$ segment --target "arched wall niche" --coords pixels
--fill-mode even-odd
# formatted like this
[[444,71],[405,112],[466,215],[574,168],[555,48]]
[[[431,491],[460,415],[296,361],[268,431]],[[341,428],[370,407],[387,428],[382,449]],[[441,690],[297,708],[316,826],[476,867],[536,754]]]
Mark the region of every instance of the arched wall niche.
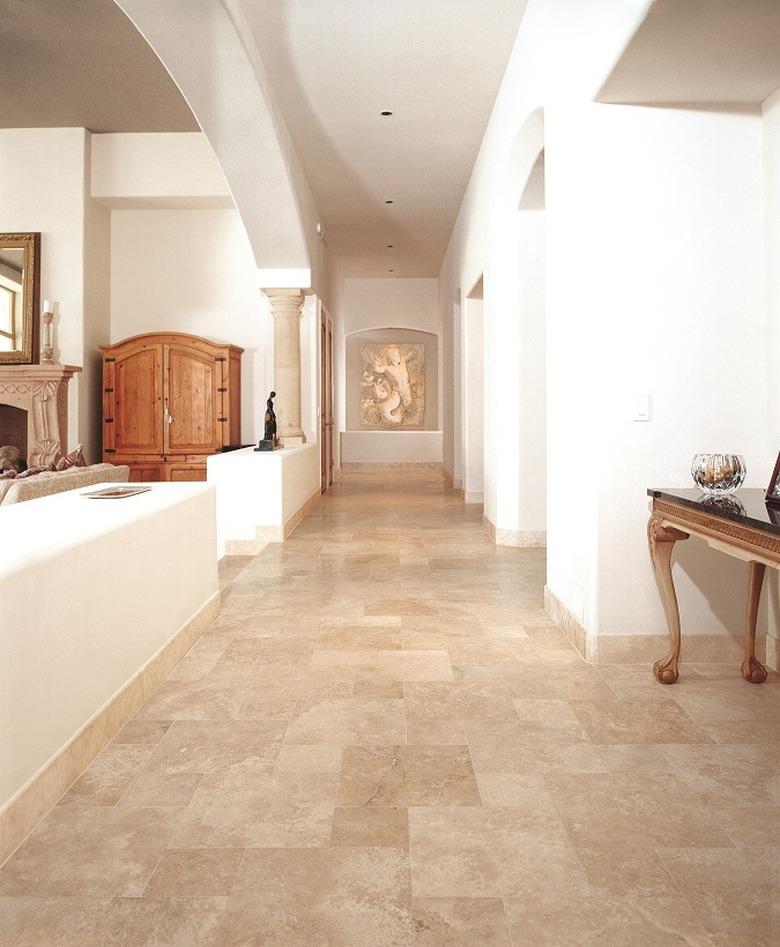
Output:
[[[389,326],[381,326],[373,328],[356,330],[345,335],[345,363],[346,431],[382,431],[388,434],[413,431],[438,431],[438,387],[439,338],[437,334],[421,330]],[[395,344],[422,344],[424,352],[424,399],[425,403],[422,423],[414,426],[382,427],[362,423],[360,410],[362,363],[361,348],[368,345]]]

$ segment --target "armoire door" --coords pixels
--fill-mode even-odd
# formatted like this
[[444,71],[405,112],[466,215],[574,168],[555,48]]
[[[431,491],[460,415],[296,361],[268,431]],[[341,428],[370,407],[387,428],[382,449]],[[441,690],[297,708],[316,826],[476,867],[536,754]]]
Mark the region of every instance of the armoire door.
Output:
[[221,397],[222,361],[217,361],[214,356],[185,345],[170,344],[164,346],[164,371],[165,379],[164,410],[164,454],[184,454],[213,453],[222,446],[221,417]]
[[163,353],[161,345],[142,345],[118,351],[114,358],[107,358],[104,369],[104,447],[126,455],[149,455],[162,454],[164,442],[162,400]]

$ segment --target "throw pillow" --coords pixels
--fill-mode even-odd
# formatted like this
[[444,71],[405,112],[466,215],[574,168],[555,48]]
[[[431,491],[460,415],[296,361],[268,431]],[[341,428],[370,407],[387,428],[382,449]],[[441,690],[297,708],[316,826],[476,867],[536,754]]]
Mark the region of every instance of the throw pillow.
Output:
[[62,471],[75,466],[88,466],[82,452],[82,445],[78,444],[74,450],[60,458],[56,463],[55,470]]

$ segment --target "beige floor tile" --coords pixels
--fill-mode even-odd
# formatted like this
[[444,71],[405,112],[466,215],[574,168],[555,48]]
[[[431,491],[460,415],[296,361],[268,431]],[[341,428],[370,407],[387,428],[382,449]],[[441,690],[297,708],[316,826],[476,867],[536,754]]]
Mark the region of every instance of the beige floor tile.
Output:
[[606,839],[601,842],[597,840],[590,845],[575,845],[579,860],[594,891],[604,897],[625,898],[672,897],[679,895],[678,888],[656,851],[637,840],[637,848],[630,841],[622,844],[611,843]]
[[512,947],[501,900],[489,898],[413,898],[412,909],[414,921],[415,947]]
[[356,671],[356,667],[338,666],[317,666],[294,664],[278,664],[260,665],[252,682],[252,688],[247,699],[247,703],[272,699],[289,700],[324,698],[343,698],[352,696]]
[[327,627],[322,630],[316,641],[316,650],[321,651],[331,650],[360,651],[374,650],[379,651],[387,651],[401,648],[401,630],[399,625],[382,626],[366,625],[347,625],[334,628]]
[[118,806],[185,806],[189,804],[201,779],[201,773],[142,773],[135,777],[117,802]]
[[442,720],[425,717],[418,717],[407,713],[407,743],[411,745],[466,745],[467,739],[464,722],[460,720]]
[[243,855],[243,849],[199,849],[173,849],[165,852],[156,867],[144,892],[144,898],[167,898],[179,896],[194,897],[229,895]]
[[780,918],[780,865],[777,849],[741,848],[728,850],[718,849],[684,849],[679,847],[658,849],[665,865],[716,944],[731,947],[776,947]]
[[687,793],[684,784],[666,775],[654,776],[613,773],[606,774],[579,773],[547,773],[546,778],[558,810],[572,838],[578,845],[607,844],[630,848],[644,844],[650,847],[666,844],[673,839],[678,846],[733,848],[732,843],[723,830],[717,811],[704,807]]
[[530,770],[540,769],[545,772],[596,773],[606,772],[606,767],[598,752],[598,748],[588,740],[575,741],[551,728],[542,735],[533,727],[522,721],[516,720],[472,720],[465,723],[468,744],[476,773],[524,773]]
[[74,897],[49,900],[42,911],[27,928],[17,943],[17,947],[88,947],[119,944],[135,947],[214,947],[227,900],[220,898],[174,898],[158,900],[142,898],[116,898],[108,900]]
[[712,745],[708,746],[670,746],[662,748],[664,756],[676,776],[686,786],[686,792],[706,807],[735,807],[780,805],[780,746],[759,746]]
[[640,898],[625,901],[596,896],[560,900],[553,910],[537,911],[523,899],[507,900],[505,905],[514,947],[629,947],[712,947],[712,942],[686,900],[682,897]]
[[398,847],[406,849],[409,842],[407,809],[402,807],[384,806],[339,806],[335,810],[330,842],[332,846],[382,847]]
[[413,947],[407,855],[397,848],[368,848],[334,847],[329,849],[248,851],[242,863],[219,935],[226,944],[258,943],[280,947],[323,947],[337,944],[343,947]]
[[161,774],[188,773],[209,773],[217,771],[266,772],[269,764],[274,763],[288,725],[285,721],[200,721],[196,722],[178,721],[167,732],[147,762],[145,772]]
[[407,710],[410,716],[435,720],[517,720],[517,714],[507,686],[504,682],[479,681],[475,682],[457,682],[409,683],[405,688]]
[[422,651],[400,650],[394,651],[349,651],[345,650],[315,651],[312,660],[312,667],[342,665],[360,668],[364,672],[363,679],[368,674],[375,674],[381,678],[403,682],[447,682],[453,679],[452,669],[447,651],[420,650]]
[[[780,806],[759,806],[750,808],[737,808],[719,809],[724,830],[737,847],[750,847],[761,848],[780,847]],[[777,858],[780,859],[780,851]]]
[[344,749],[338,803],[344,806],[396,806],[479,805],[479,794],[467,747],[463,746],[351,746]]
[[134,718],[125,725],[114,738],[113,743],[118,744],[158,744],[171,725],[172,721],[150,721]]
[[339,745],[323,744],[299,745],[286,744],[281,747],[275,766],[275,773],[340,773],[342,760],[343,747]]
[[677,744],[700,744],[712,742],[706,732],[687,715],[675,702],[633,697],[608,699],[570,700],[571,706],[591,740],[598,744],[664,743]]
[[406,731],[404,701],[397,699],[348,698],[301,701],[287,731],[285,742],[295,744],[330,743],[343,745],[360,744],[394,745],[406,741]]
[[141,894],[179,822],[180,809],[143,807],[61,806],[55,808],[0,870],[0,894],[28,895],[49,897],[72,896],[137,896]]
[[171,847],[192,848],[318,847],[327,844],[332,825],[338,779],[335,775],[321,774],[276,773],[263,776],[253,774],[236,777],[226,777],[220,774],[204,778],[191,803],[185,811],[171,842]]
[[62,798],[59,805],[115,805],[154,752],[154,746],[145,744],[125,743],[111,743],[98,755],[85,773],[79,778]]
[[463,807],[409,808],[410,856],[413,894],[418,897],[512,897],[551,890],[566,891],[567,897],[588,893],[590,888],[573,848],[565,838],[562,827],[558,831],[535,812],[511,808]]
[[0,897],[0,947],[13,947],[24,930],[33,920],[41,910],[45,902],[44,899],[28,897]]

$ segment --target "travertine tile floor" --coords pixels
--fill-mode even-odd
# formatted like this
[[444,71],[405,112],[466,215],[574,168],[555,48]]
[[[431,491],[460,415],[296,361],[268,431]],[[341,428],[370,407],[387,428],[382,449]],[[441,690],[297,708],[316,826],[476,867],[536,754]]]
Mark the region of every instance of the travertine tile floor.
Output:
[[0,872],[0,945],[354,945],[358,947],[657,945],[741,947],[780,944],[780,694],[776,674],[762,687],[743,683],[735,666],[686,665],[678,686],[656,686],[647,667],[589,668],[568,645],[542,611],[543,554],[491,546],[482,529],[480,511],[466,508],[438,479],[395,475],[390,483],[355,474],[323,500],[286,544],[270,545],[255,559],[230,562],[221,617]]

